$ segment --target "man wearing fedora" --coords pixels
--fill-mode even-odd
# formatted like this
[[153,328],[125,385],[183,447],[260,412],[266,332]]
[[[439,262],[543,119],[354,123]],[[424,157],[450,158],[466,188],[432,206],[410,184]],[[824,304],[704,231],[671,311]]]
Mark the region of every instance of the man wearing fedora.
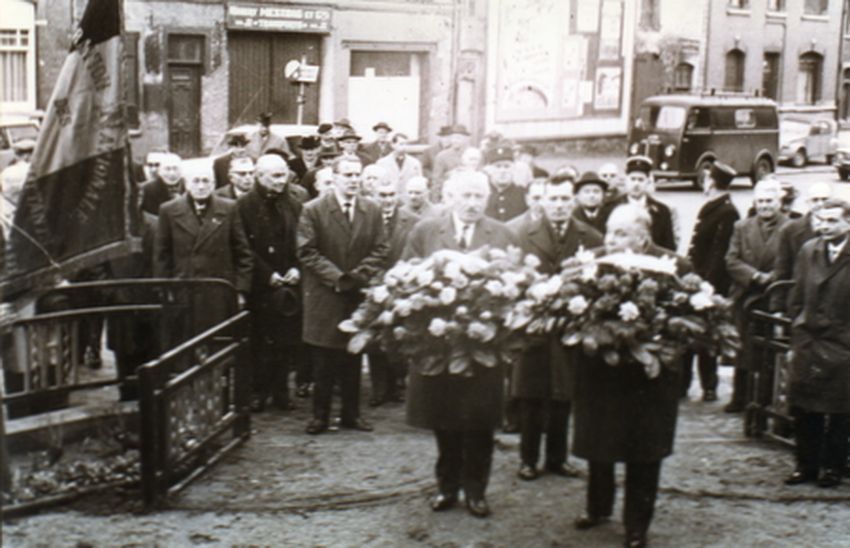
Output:
[[368,162],[366,165],[374,163],[391,153],[393,149],[389,139],[392,129],[387,123],[382,121],[375,124],[372,128],[375,135],[375,141],[360,147],[360,153]]
[[[731,284],[731,278],[727,269],[725,258],[729,248],[735,224],[741,217],[732,202],[728,189],[737,173],[732,167],[717,160],[712,165],[709,175],[705,179],[704,191],[708,199],[698,213],[688,252],[688,259],[692,262],[695,272],[714,286],[716,292],[723,295],[728,295]],[[697,356],[697,361],[701,387],[703,391],[703,401],[712,402],[717,400],[717,357],[701,351]],[[686,396],[692,380],[692,356],[687,354],[683,364],[682,397]]]
[[603,206],[604,199],[608,188],[608,183],[594,171],[587,171],[574,183],[575,193],[575,206],[572,215],[575,219],[593,227],[601,234],[605,234],[605,226],[607,219],[607,212]]
[[316,168],[320,165],[319,156],[321,143],[318,136],[310,135],[301,137],[299,145],[299,153],[298,157],[288,160],[288,165],[290,169],[294,174],[294,182],[300,182],[306,173],[312,169]]
[[507,222],[525,212],[527,208],[523,189],[513,182],[513,150],[507,146],[499,146],[486,151],[484,172],[488,175],[492,187],[486,210],[486,215],[501,222]]
[[253,313],[253,387],[252,410],[262,412],[270,395],[275,405],[284,410],[291,408],[287,378],[290,371],[298,368],[305,355],[301,341],[300,274],[296,252],[296,228],[302,205],[309,197],[302,187],[291,183],[292,173],[284,160],[275,154],[259,157],[256,168],[256,183],[253,189],[238,199],[237,205],[254,259],[254,269],[248,305]]
[[448,131],[449,146],[443,150],[435,157],[432,178],[432,200],[436,203],[440,203],[442,199],[442,185],[448,177],[451,171],[460,165],[463,153],[468,146],[470,134],[465,126],[458,124],[451,127]]
[[387,173],[389,178],[399,184],[399,193],[402,198],[406,198],[406,189],[407,183],[411,178],[423,175],[420,161],[408,153],[408,138],[406,134],[400,132],[393,135],[392,140],[392,153],[380,159],[376,164],[384,168]]
[[422,153],[421,160],[424,174],[429,177],[431,176],[434,168],[436,157],[439,153],[448,148],[450,144],[449,139],[451,126],[446,125],[441,126],[437,134],[437,142],[432,144]]
[[362,137],[353,130],[349,128],[344,130],[337,140],[341,151],[341,156],[350,159],[358,161],[364,166],[368,165],[368,159],[359,149],[359,145]]
[[[229,172],[232,160],[236,158],[248,157],[246,150],[248,143],[247,137],[241,133],[233,133],[226,136],[227,152],[215,158],[213,162],[216,189],[226,187],[229,183]],[[255,158],[251,158],[252,162]]]
[[259,129],[251,135],[245,152],[255,160],[268,151],[274,150],[283,152],[287,159],[293,157],[292,152],[287,141],[284,137],[278,135],[271,131],[272,115],[271,111],[262,114],[258,117]]
[[331,147],[320,146],[318,153],[318,165],[306,172],[299,182],[300,185],[308,191],[310,198],[315,198],[320,194],[316,180],[319,171],[323,169],[331,166],[340,153],[335,144]]

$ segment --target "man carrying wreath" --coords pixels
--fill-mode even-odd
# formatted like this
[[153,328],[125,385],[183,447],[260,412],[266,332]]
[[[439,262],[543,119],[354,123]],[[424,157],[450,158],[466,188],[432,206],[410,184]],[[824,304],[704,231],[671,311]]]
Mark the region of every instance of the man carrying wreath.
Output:
[[[643,366],[628,358],[617,366],[608,365],[601,357],[584,355],[577,361],[575,392],[573,403],[575,418],[573,448],[574,455],[589,461],[589,474],[586,513],[575,520],[576,529],[586,529],[606,523],[612,514],[615,497],[615,462],[624,462],[626,467],[624,521],[626,532],[626,546],[641,547],[646,545],[646,535],[653,515],[660,475],[661,461],[672,453],[677,417],[680,384],[678,370],[662,367],[659,375],[651,379],[645,372]],[[675,257],[677,270],[680,275],[691,270],[690,262],[651,242],[651,218],[645,209],[631,203],[615,207],[608,220],[603,253],[631,252],[660,257]]]
[[[494,430],[501,424],[504,373],[500,367],[481,368],[471,377],[450,374],[448,369],[439,375],[425,375],[414,361],[410,370],[407,404],[407,421],[411,426],[434,430],[438,451],[436,473],[439,491],[431,502],[432,511],[444,511],[457,504],[459,491],[463,488],[468,511],[475,517],[486,517],[491,512],[485,498],[494,447]],[[478,172],[454,172],[443,187],[447,210],[440,216],[422,220],[410,232],[402,259],[424,258],[442,249],[467,251],[487,246],[504,249],[516,243],[513,233],[500,222],[484,216],[491,188],[485,174]]]

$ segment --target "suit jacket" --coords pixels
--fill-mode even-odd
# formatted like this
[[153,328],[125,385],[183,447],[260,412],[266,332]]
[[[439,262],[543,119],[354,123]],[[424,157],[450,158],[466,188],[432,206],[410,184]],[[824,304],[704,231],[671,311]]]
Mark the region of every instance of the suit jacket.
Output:
[[732,285],[729,295],[732,299],[736,300],[739,306],[744,306],[747,299],[758,296],[765,288],[754,283],[753,277],[757,272],[772,273],[778,247],[780,229],[787,222],[787,218],[781,213],[777,217],[775,226],[767,237],[763,234],[757,217],[748,217],[735,223],[732,237],[728,251],[725,258],[728,272],[732,279]]
[[365,145],[360,148],[360,151],[367,160],[368,162],[366,165],[373,163],[388,155],[392,152],[392,145],[388,142],[384,143],[383,148],[379,142],[375,141]]
[[405,155],[401,168],[400,169],[395,156],[391,154],[383,157],[376,161],[376,165],[383,167],[387,172],[390,178],[399,182],[399,193],[403,200],[406,198],[406,184],[409,179],[413,177],[422,175],[422,169],[420,161],[409,154]]
[[215,185],[217,189],[227,186],[229,183],[229,178],[228,174],[230,165],[233,155],[230,151],[217,157],[213,161],[213,168],[215,180]]
[[794,355],[789,376],[789,402],[811,412],[830,413],[850,413],[850,306],[850,244],[846,244],[833,263],[829,263],[825,240],[816,238],[804,243],[794,270],[794,285],[789,296],[789,314],[793,318],[791,342]]
[[596,215],[591,219],[583,206],[578,205],[577,204],[572,213],[573,218],[593,227],[599,232],[604,235],[606,231],[607,216],[611,210],[603,205],[598,206]]
[[[298,182],[303,178],[305,174],[313,168],[308,167],[301,156],[288,160],[288,165],[290,169],[295,175],[294,182]],[[319,162],[318,159],[313,167],[319,166]]]
[[[431,429],[460,430],[493,430],[501,423],[504,372],[501,367],[477,367],[474,377],[468,378],[450,375],[447,371],[437,376],[425,376],[420,373],[418,365],[415,361],[410,368],[407,403],[407,422],[413,426]],[[441,249],[459,249],[451,214],[447,211],[442,216],[425,219],[416,224],[410,234],[403,253],[404,260],[419,257],[424,258]],[[472,236],[471,249],[488,246],[504,249],[510,245],[516,245],[516,238],[506,225],[484,216],[477,224]]]
[[534,218],[530,209],[525,211],[525,212],[505,223],[507,227],[511,229],[517,237],[519,239],[524,232],[534,223],[540,220],[540,218]]
[[688,252],[688,257],[694,265],[695,272],[712,284],[717,292],[724,295],[728,294],[731,283],[731,278],[727,270],[725,258],[730,244],[735,222],[739,220],[740,216],[728,193],[704,203],[698,214]]
[[217,188],[214,192],[215,195],[226,199],[235,201],[237,198],[235,190],[232,184],[228,184],[220,188]]
[[[811,213],[807,213],[804,217],[790,220],[780,229],[776,258],[774,265],[774,273],[776,281],[792,280],[798,255],[804,243],[817,236],[812,226],[811,219]],[[770,310],[775,311],[782,311],[786,309],[788,292],[777,290],[771,294]]]
[[[651,229],[651,236],[653,243],[659,246],[675,252],[676,248],[676,240],[672,212],[668,206],[650,196],[646,196],[647,209],[650,216],[652,224]],[[621,197],[608,203],[605,209],[605,214],[606,222],[611,213],[617,206],[629,203],[628,196],[621,196]]]
[[304,299],[304,320],[303,341],[321,347],[342,349],[346,348],[348,337],[336,328],[338,324],[349,317],[363,299],[359,289],[340,291],[340,284],[343,274],[355,278],[362,288],[382,272],[389,250],[389,244],[383,225],[380,207],[373,202],[362,198],[356,199],[353,223],[346,218],[334,192],[305,204],[300,217],[297,230],[297,254],[302,266],[302,279]]
[[[592,461],[613,462],[648,462],[659,461],[672,453],[679,405],[680,381],[678,371],[663,366],[658,377],[651,379],[646,376],[642,365],[631,361],[612,367],[606,364],[600,355],[582,355],[576,362],[576,382],[573,402],[574,424],[573,453],[581,458]],[[657,257],[672,256],[676,258],[677,270],[680,275],[692,270],[689,261],[664,248],[650,244],[644,253]],[[605,249],[599,249],[596,254],[603,255]]]
[[389,223],[385,228],[390,243],[390,247],[387,260],[388,267],[392,267],[401,257],[408,236],[411,230],[420,219],[420,217],[400,207],[397,207],[394,214]]
[[[150,181],[143,183],[140,189],[142,196],[142,202],[141,209],[153,215],[158,215],[161,205],[171,200],[172,198],[167,185],[158,177]],[[179,187],[179,194],[183,194],[184,190],[182,181],[178,183]]]
[[[550,399],[558,401],[571,401],[574,389],[574,362],[576,358],[575,352],[569,351],[562,346],[557,336],[552,336],[541,344],[530,348],[524,352],[522,357],[512,371],[511,395],[516,398]],[[524,254],[534,254],[540,261],[539,271],[548,275],[558,272],[563,261],[573,256],[581,247],[588,250],[597,248],[603,244],[603,236],[594,228],[574,219],[570,220],[563,238],[559,242],[550,222],[545,218],[529,221],[518,227],[517,235]]]
[[318,192],[315,186],[315,182],[316,174],[319,169],[318,168],[314,168],[307,171],[304,175],[298,182],[299,185],[307,191],[310,198],[315,198],[318,196]]
[[431,179],[432,187],[432,202],[439,203],[442,199],[442,186],[451,171],[455,168],[460,165],[461,158],[463,150],[458,151],[453,148],[446,148],[439,152],[434,159],[433,170]]
[[502,222],[506,222],[520,215],[528,209],[525,199],[525,191],[517,185],[511,184],[502,191],[498,191],[496,188],[491,186],[491,191],[485,213],[490,217]]

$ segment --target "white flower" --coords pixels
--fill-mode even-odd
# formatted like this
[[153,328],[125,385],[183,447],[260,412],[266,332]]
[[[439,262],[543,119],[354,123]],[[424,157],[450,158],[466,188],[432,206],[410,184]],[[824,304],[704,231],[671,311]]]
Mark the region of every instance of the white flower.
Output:
[[457,307],[456,312],[457,315],[460,316],[466,315],[468,313],[468,309],[465,305],[461,305]]
[[586,250],[581,246],[574,256],[580,264],[589,264],[594,263],[596,258],[595,255],[592,251]]
[[395,302],[393,311],[401,317],[405,317],[409,316],[412,310],[412,304],[410,300],[404,299],[400,299]]
[[580,315],[588,308],[589,304],[585,297],[581,295],[576,295],[569,300],[567,308],[569,312],[574,315]]
[[491,312],[485,310],[480,314],[481,319],[486,321],[492,319],[493,316]]
[[624,321],[629,322],[634,320],[640,317],[640,310],[634,303],[630,301],[625,302],[620,304],[618,312],[619,317]]
[[455,300],[457,295],[457,290],[453,287],[447,287],[440,290],[439,296],[440,302],[444,305],[448,305],[452,304]]
[[504,288],[503,292],[503,296],[511,300],[517,300],[520,296],[520,291],[518,287],[514,286],[509,286]]
[[474,340],[479,340],[482,342],[488,342],[494,338],[496,334],[496,328],[490,324],[485,324],[481,322],[474,321],[469,324],[467,331],[467,335]]
[[461,272],[460,265],[456,262],[450,262],[445,265],[443,272],[443,275],[450,280],[454,280],[463,274]]
[[590,263],[582,267],[581,273],[581,277],[582,281],[591,281],[597,278],[598,270],[598,265],[595,263]]
[[433,318],[428,326],[428,330],[430,334],[436,337],[442,337],[446,332],[448,325],[446,321],[440,318]]
[[390,293],[385,285],[379,285],[373,289],[371,293],[371,297],[372,301],[379,304],[383,303],[390,297]]
[[431,288],[437,291],[442,290],[445,285],[440,280],[436,281],[431,284]]
[[524,259],[524,265],[535,269],[540,266],[541,262],[537,256],[533,254],[527,254]]
[[701,291],[690,296],[689,301],[692,307],[696,310],[702,310],[714,306],[714,302],[712,298],[711,294]]
[[538,303],[545,301],[554,296],[561,288],[563,281],[560,276],[553,276],[544,281],[546,282],[537,283],[531,286],[528,291],[529,296]]
[[710,296],[714,295],[715,289],[712,284],[706,281],[701,282],[698,290],[702,293],[704,293]]
[[502,283],[497,280],[490,280],[486,282],[484,287],[490,294],[494,296],[498,296],[502,294],[504,288]]
[[479,274],[488,266],[488,262],[479,257],[467,255],[460,260],[460,265],[464,273],[474,276]]
[[399,326],[393,329],[393,335],[395,339],[401,339],[407,334],[407,330],[403,327]]
[[429,268],[425,269],[421,269],[417,272],[416,277],[416,281],[419,285],[424,286],[431,284],[434,280],[434,272]]
[[458,289],[462,289],[466,287],[469,283],[469,278],[463,274],[459,274],[458,276],[452,279],[451,285]]
[[377,317],[377,323],[381,325],[391,325],[393,321],[394,317],[393,312],[389,310],[385,310]]

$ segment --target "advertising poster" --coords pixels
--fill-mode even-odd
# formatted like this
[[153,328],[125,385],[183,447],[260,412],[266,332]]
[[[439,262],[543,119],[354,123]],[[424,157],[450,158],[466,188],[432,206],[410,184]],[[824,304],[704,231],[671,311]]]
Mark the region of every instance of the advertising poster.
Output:
[[621,78],[622,71],[620,67],[597,67],[594,88],[594,109],[599,110],[613,110],[618,109],[620,100]]

